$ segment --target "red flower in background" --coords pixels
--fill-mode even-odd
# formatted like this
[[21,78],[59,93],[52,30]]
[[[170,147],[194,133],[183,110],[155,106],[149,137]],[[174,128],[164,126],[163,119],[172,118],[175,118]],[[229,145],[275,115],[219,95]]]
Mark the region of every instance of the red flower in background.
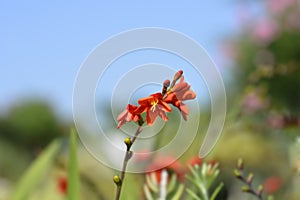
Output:
[[128,105],[124,111],[120,113],[118,117],[117,116],[118,124],[117,128],[119,128],[124,124],[133,120],[136,122],[137,122],[140,117],[139,115],[138,115],[134,112],[138,107],[134,105],[128,104]]
[[192,158],[188,161],[188,165],[195,166],[196,165],[201,166],[203,162],[203,159],[202,159],[197,156],[196,156]]
[[165,102],[162,99],[162,94],[160,93],[155,93],[157,94],[153,94],[148,97],[137,100],[140,105],[135,111],[136,114],[140,114],[144,112],[147,112],[146,119],[148,125],[151,126],[155,121],[157,117],[158,116],[159,116],[165,121],[169,120],[165,113],[167,112],[171,112],[172,108]]
[[[167,170],[167,171],[169,175],[174,173],[176,174],[179,181],[183,181],[184,179],[184,170],[180,163],[172,157],[168,156],[169,157],[159,157],[154,160],[147,168],[148,174],[155,173],[157,180],[160,184],[161,179],[161,175],[163,170]],[[165,166],[163,166],[167,164],[168,164],[170,165]],[[172,163],[170,164],[168,163]]]
[[60,193],[65,194],[67,193],[67,187],[68,183],[67,178],[68,177],[62,176],[58,178],[57,185],[58,189]]
[[[196,165],[198,165],[200,168],[201,166],[204,162],[204,159],[202,158],[198,158],[200,157],[196,156],[192,158],[188,161],[188,165],[192,166],[192,167]],[[211,161],[206,162],[210,170],[208,171],[208,175],[211,175],[212,168],[218,163],[217,160],[213,159],[209,160]]]
[[282,185],[282,182],[280,178],[276,176],[272,176],[267,179],[266,180],[263,185],[264,187],[264,189],[267,194],[271,194],[274,193],[280,189]]

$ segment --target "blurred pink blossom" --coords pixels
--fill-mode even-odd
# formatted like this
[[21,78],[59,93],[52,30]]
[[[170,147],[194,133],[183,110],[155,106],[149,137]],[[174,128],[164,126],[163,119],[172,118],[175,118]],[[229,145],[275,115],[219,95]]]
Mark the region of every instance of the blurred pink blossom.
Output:
[[270,19],[263,19],[259,21],[255,24],[253,28],[252,35],[253,39],[258,43],[268,43],[272,41],[275,37],[277,33],[278,29],[278,24],[274,21]]
[[267,103],[265,99],[264,100],[259,92],[260,91],[252,91],[245,95],[242,103],[244,111],[249,114],[251,114],[255,112],[263,109],[267,107]]
[[268,0],[267,5],[267,6],[270,10],[272,13],[277,14],[281,14],[283,12],[297,1],[295,0]]

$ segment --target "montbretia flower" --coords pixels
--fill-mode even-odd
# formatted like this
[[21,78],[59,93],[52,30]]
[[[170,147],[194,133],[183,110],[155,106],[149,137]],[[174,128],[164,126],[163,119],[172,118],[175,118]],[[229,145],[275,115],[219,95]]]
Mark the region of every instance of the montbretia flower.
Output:
[[[146,112],[146,119],[147,125],[151,126],[155,122],[157,117],[160,116],[164,121],[168,121],[167,112],[171,112],[173,110],[169,104],[171,104],[178,108],[181,112],[184,119],[187,120],[187,115],[189,114],[189,110],[187,106],[182,101],[190,100],[196,98],[196,93],[190,89],[191,86],[186,82],[184,80],[183,71],[179,70],[174,76],[172,82],[168,79],[164,81],[163,85],[162,92],[153,94],[148,97],[139,99],[138,102],[141,105],[139,106],[128,104],[127,108],[119,115],[117,119],[118,123],[117,128],[119,128],[124,124],[133,120],[133,121],[138,122],[139,126],[143,125],[144,121],[141,115],[142,113]],[[175,83],[179,80],[180,79],[179,83]]]
[[182,101],[189,100],[196,98],[196,94],[194,91],[190,90],[190,85],[186,82],[184,80],[184,76],[181,76],[180,81],[179,83],[175,84],[173,88],[170,89],[170,90],[165,97],[164,100],[166,103],[170,103],[172,104],[180,110],[184,119],[187,120],[187,115],[189,114],[189,110],[187,106]]
[[146,112],[147,112],[146,119],[147,124],[150,126],[154,123],[158,115],[159,116],[165,121],[168,121],[168,117],[166,116],[166,112],[171,112],[172,108],[165,102],[162,99],[162,94],[160,93],[156,93],[154,94],[153,94],[148,97],[139,99],[138,102],[140,105],[135,111],[135,113],[139,115],[140,114]]
[[124,111],[120,113],[118,117],[117,118],[118,123],[117,127],[118,129],[124,124],[133,120],[133,121],[137,122],[139,119],[141,117],[134,112],[138,107],[134,105],[128,104],[128,105]]

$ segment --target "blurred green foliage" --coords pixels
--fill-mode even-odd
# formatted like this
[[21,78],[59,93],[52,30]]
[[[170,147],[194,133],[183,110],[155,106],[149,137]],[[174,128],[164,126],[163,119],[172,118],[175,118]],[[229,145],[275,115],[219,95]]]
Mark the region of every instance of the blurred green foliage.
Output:
[[[46,102],[39,100],[24,100],[8,109],[6,113],[1,113],[0,118],[0,176],[14,180],[20,177],[21,174],[28,165],[34,159],[41,149],[47,145],[56,138],[62,135],[63,129],[66,125],[61,122],[55,114],[52,108]],[[18,158],[18,162],[16,165],[16,158]]]
[[53,139],[60,135],[62,131],[61,125],[58,119],[49,105],[44,102],[40,101],[25,101],[11,108],[7,114],[0,119],[0,128],[2,133],[1,136],[6,138],[12,142],[19,145],[27,148],[38,147],[44,147]]
[[[236,82],[239,87],[239,93],[243,93],[246,87],[251,86],[257,88],[262,88],[267,91],[264,95],[269,104],[267,109],[271,110],[275,110],[286,117],[292,117],[298,119],[300,115],[300,42],[300,26],[292,26],[289,22],[289,16],[294,15],[299,11],[299,4],[295,2],[286,10],[275,17],[270,13],[266,13],[265,18],[254,20],[245,24],[251,24],[245,27],[245,32],[242,32],[240,36],[232,40],[233,49],[236,53],[234,58],[235,68],[237,75]],[[263,26],[259,25],[263,20]]]

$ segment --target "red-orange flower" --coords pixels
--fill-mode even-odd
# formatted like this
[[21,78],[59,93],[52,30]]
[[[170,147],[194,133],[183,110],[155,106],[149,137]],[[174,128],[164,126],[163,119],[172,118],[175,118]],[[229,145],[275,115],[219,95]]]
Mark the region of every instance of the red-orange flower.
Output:
[[275,176],[272,176],[270,177],[265,181],[263,185],[264,185],[264,189],[267,194],[272,194],[279,190],[282,185],[282,181],[279,177]]
[[189,165],[194,166],[196,165],[201,166],[203,162],[203,159],[198,157],[199,156],[194,156],[196,157],[191,158],[188,162]]
[[[179,181],[184,181],[184,170],[181,164],[171,156],[162,156],[164,157],[159,157],[154,160],[147,168],[148,174],[154,173],[158,182],[160,183],[161,181],[162,170],[167,170],[168,174],[170,175],[174,173],[176,174]],[[170,165],[164,166],[167,163],[171,163]]]
[[165,97],[164,100],[166,103],[170,103],[177,107],[181,112],[184,119],[187,120],[187,115],[189,114],[189,110],[187,106],[182,101],[189,100],[196,98],[196,94],[194,91],[190,90],[190,86],[188,83],[184,81],[184,76],[181,76],[180,81],[179,83],[174,85]]
[[162,99],[162,94],[160,93],[155,93],[157,94],[153,94],[148,97],[139,99],[138,102],[141,105],[135,110],[135,114],[139,115],[140,114],[144,112],[147,112],[146,119],[148,125],[151,126],[155,121],[157,117],[158,116],[159,116],[165,121],[169,120],[168,119],[167,115],[166,117],[166,112],[171,112],[172,108],[165,102]]
[[118,124],[117,128],[119,129],[123,124],[124,124],[133,120],[136,122],[137,122],[140,117],[139,115],[135,114],[135,112],[134,112],[138,107],[134,105],[128,104],[128,105],[124,111],[120,113],[118,117],[117,116]]
[[67,177],[63,176],[61,177],[59,177],[58,180],[57,184],[59,192],[63,194],[66,194],[67,192],[67,188],[68,184]]

